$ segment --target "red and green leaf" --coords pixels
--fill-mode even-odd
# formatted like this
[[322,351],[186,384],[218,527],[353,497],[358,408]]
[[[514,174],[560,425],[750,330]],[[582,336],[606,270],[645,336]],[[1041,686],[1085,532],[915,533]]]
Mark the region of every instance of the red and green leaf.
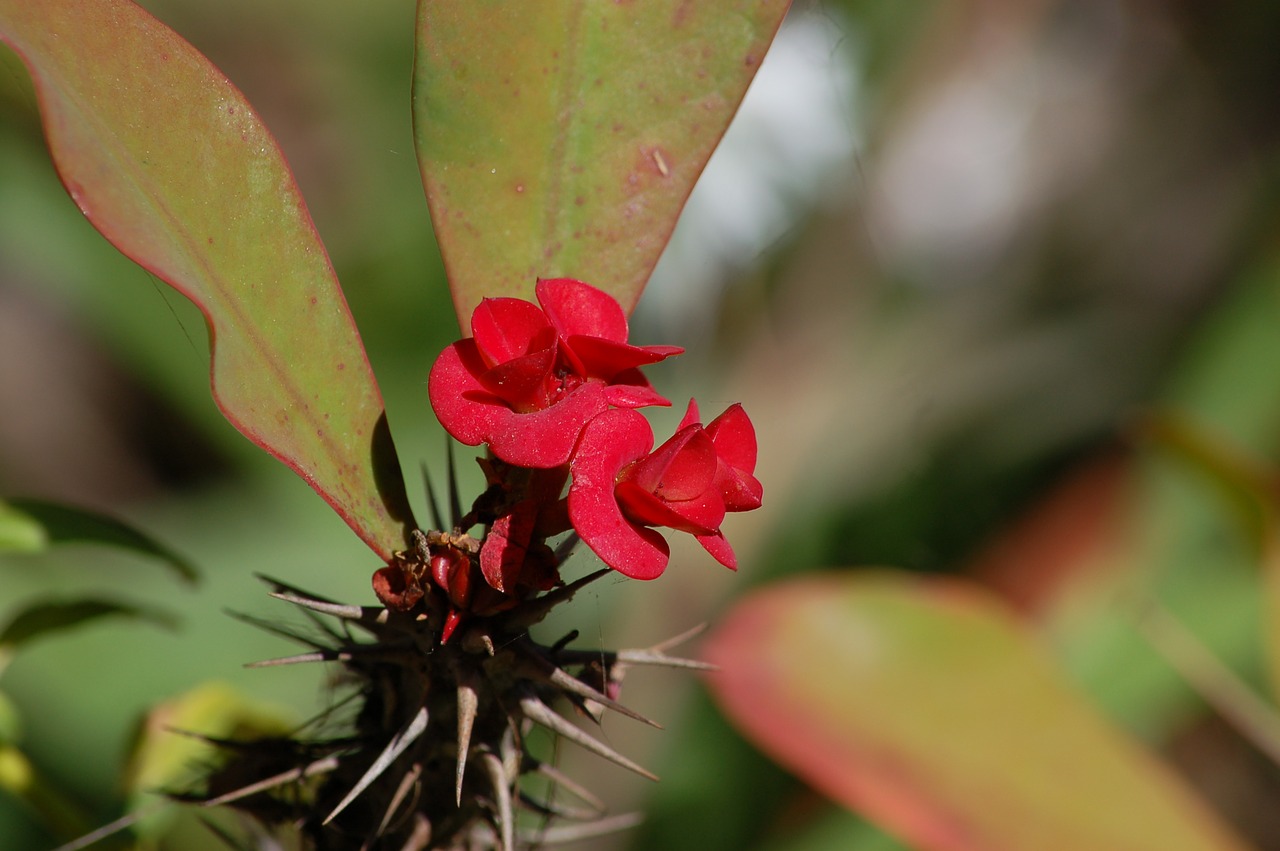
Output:
[[0,0],[0,38],[14,48],[34,78],[48,142],[62,181],[91,224],[126,255],[191,298],[206,316],[212,341],[212,387],[218,406],[237,429],[301,475],[381,557],[402,545],[409,514],[402,476],[386,424],[382,400],[346,302],[291,174],[273,137],[236,88],[192,46],[128,0]]
[[742,99],[788,7],[788,0],[766,0],[696,3],[686,0],[592,3],[570,0],[512,3],[489,0],[420,0],[414,94],[416,144],[432,217],[462,328],[481,297],[508,295],[532,300],[535,278],[573,277],[607,290],[630,312],[665,246],[688,195]]
[[967,583],[890,574],[847,573],[792,581],[761,589],[737,605],[709,641],[705,656],[723,669],[709,678],[711,689],[732,721],[760,748],[815,787],[923,849],[945,851],[1015,851],[1019,849],[1125,848],[1131,851],[1220,851],[1245,848],[1166,767],[1106,721],[1061,675],[1030,632],[995,598]]

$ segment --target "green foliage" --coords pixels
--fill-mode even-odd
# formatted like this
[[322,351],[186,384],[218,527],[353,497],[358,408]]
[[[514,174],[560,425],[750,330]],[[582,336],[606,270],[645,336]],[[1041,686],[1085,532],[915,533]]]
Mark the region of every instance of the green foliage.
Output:
[[31,554],[45,551],[53,545],[75,543],[118,547],[160,560],[180,578],[194,584],[200,576],[189,560],[150,536],[112,517],[96,512],[41,500],[11,499],[6,503],[0,502],[0,550]]
[[0,671],[14,653],[27,643],[48,634],[59,633],[87,622],[108,616],[147,621],[171,629],[177,627],[174,618],[166,613],[116,601],[89,599],[79,599],[74,601],[41,602],[28,605],[13,616],[0,632]]
[[36,553],[44,550],[49,542],[45,527],[29,514],[0,501],[0,552],[9,553]]

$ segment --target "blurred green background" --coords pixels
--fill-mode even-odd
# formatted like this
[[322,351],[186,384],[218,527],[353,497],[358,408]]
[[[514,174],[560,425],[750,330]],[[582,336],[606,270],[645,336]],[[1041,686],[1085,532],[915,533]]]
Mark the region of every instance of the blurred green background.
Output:
[[[855,564],[978,573],[989,545],[1081,465],[1118,457],[1133,485],[1130,526],[1141,543],[1104,569],[1165,602],[1249,682],[1264,670],[1255,546],[1239,513],[1199,469],[1132,441],[1134,417],[1153,407],[1176,410],[1231,446],[1273,462],[1280,456],[1280,242],[1276,241],[1280,6],[1255,2],[1217,4],[1081,2],[894,4],[849,1],[797,4],[688,209],[632,323],[636,341],[685,345],[689,354],[649,373],[677,406],[655,430],[672,425],[692,393],[709,415],[741,400],[758,426],[765,508],[725,524],[743,567],[730,575],[694,547],[680,547],[661,582],[605,581],[546,626],[548,634],[579,628],[584,645],[646,646],[711,618],[746,588],[789,573]],[[0,50],[0,494],[40,496],[108,510],[153,533],[200,565],[205,581],[192,591],[141,558],[87,548],[0,559],[0,620],[32,601],[91,593],[157,605],[180,614],[180,631],[106,620],[32,645],[6,669],[0,685],[20,711],[24,748],[97,825],[125,808],[121,775],[133,732],[148,708],[212,679],[300,722],[340,696],[321,670],[242,668],[295,648],[226,615],[228,609],[297,622],[252,576],[258,571],[339,599],[369,603],[374,558],[305,484],[236,434],[209,400],[206,332],[194,308],[106,245],[67,198],[47,161],[30,87],[16,58]],[[365,339],[421,518],[420,463],[441,477],[446,443],[425,399],[427,369],[457,331],[417,174],[408,112],[414,4],[157,0],[143,4],[209,56],[253,102],[289,157]],[[896,849],[892,840],[831,807],[753,751],[720,718],[692,676],[644,670],[627,679],[628,703],[668,726],[662,734],[610,718],[608,740],[665,778],[656,787],[562,747],[563,762],[620,811],[642,808],[649,818],[628,840],[635,849]],[[1280,848],[1280,772],[1218,719],[1140,638],[1124,602],[1043,619],[1046,636],[1108,712],[1169,756],[1259,848]],[[57,842],[24,807],[0,795],[0,836],[6,849],[45,849]],[[1017,564],[1030,581],[1061,553],[1022,551]],[[185,830],[160,847],[199,848],[198,832]]]

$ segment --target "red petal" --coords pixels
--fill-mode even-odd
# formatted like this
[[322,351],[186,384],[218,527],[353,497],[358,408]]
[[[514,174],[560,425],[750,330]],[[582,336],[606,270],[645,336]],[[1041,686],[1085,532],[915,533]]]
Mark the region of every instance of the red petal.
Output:
[[539,280],[535,289],[536,296],[547,316],[563,339],[573,335],[584,335],[620,343],[627,342],[628,328],[625,313],[616,300],[605,292],[580,281],[564,278]]
[[493,588],[504,593],[511,593],[518,585],[532,535],[537,506],[527,500],[518,504],[512,512],[495,520],[486,536],[480,554],[480,567],[486,581]]
[[476,307],[471,320],[472,334],[488,366],[493,366],[554,345],[555,332],[545,314],[534,304],[516,298],[486,298]]
[[567,463],[583,427],[590,419],[608,408],[603,385],[596,382],[585,382],[547,408],[527,413],[515,412],[508,404],[485,389],[476,376],[485,371],[474,340],[465,338],[446,349],[433,366],[428,385],[429,397],[437,417],[449,435],[467,445],[488,444],[496,457],[515,466],[538,468],[557,467]]
[[696,401],[691,398],[689,402],[685,413],[676,430],[678,431],[690,425],[701,425],[701,420],[699,410]]
[[544,410],[527,413],[517,413],[505,408],[493,412],[489,430],[485,440],[496,457],[515,466],[535,468],[553,468],[568,463],[584,426],[597,415],[607,410],[603,387],[595,382],[587,382]]
[[731,546],[721,533],[717,531],[715,534],[695,536],[699,543],[719,562],[732,570],[737,570],[736,556]]
[[615,497],[626,518],[643,525],[666,527],[696,535],[714,533],[724,519],[725,509],[723,500],[715,489],[709,489],[694,499],[675,502],[669,502],[636,486],[633,482],[625,481],[618,484],[615,489]]
[[547,406],[550,394],[549,381],[555,361],[556,352],[555,347],[541,350],[501,363],[478,376],[479,381],[485,389],[504,400],[514,409],[522,411],[538,410]]
[[707,426],[707,431],[715,445],[721,464],[717,475],[718,485],[728,511],[744,511],[759,508],[762,498],[762,486],[753,474],[757,459],[757,443],[754,428],[740,404],[733,404]]
[[614,383],[606,385],[605,391],[609,404],[616,407],[633,408],[652,406],[670,407],[670,401],[656,392],[638,370],[632,370],[615,378]]
[[629,521],[623,515],[614,494],[616,476],[622,467],[645,454],[652,445],[652,431],[642,415],[629,410],[609,410],[591,421],[584,431],[572,464],[573,479],[568,497],[569,513],[575,529],[586,544],[610,567],[632,578],[651,579],[661,575],[669,559],[669,547],[659,533]]
[[506,405],[485,390],[478,377],[486,368],[473,339],[464,339],[453,344],[444,350],[433,365],[428,381],[428,395],[434,412],[447,432],[462,443],[474,446],[483,442],[489,430],[489,421],[495,408],[506,410]]
[[717,455],[728,464],[747,473],[753,473],[756,465],[757,457],[757,442],[754,428],[749,418],[740,404],[734,403],[705,428],[714,443]]
[[714,487],[718,462],[714,445],[704,430],[698,426],[690,426],[680,430],[661,446],[627,470],[625,478],[667,502],[695,499]]
[[717,473],[717,488],[722,498],[726,511],[739,512],[759,508],[762,503],[762,484],[752,475],[733,468],[727,464],[722,463]]
[[611,381],[620,373],[638,367],[659,362],[670,356],[680,354],[684,350],[677,347],[640,347],[591,336],[575,334],[563,337],[565,346],[574,354],[585,370],[585,375]]

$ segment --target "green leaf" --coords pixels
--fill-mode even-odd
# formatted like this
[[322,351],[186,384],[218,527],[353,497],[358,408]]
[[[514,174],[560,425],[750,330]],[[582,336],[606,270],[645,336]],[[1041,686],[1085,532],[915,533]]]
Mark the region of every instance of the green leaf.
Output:
[[49,542],[47,533],[43,525],[33,517],[4,502],[0,502],[0,553],[37,553],[45,550]]
[[115,601],[94,599],[42,602],[30,605],[10,620],[0,633],[0,656],[11,654],[26,643],[49,634],[63,631],[103,617],[112,616],[144,620],[171,629],[176,627],[175,619],[166,613],[153,609]]
[[24,518],[40,546],[19,551],[28,552],[40,552],[55,544],[80,543],[116,546],[159,559],[174,570],[181,578],[191,583],[198,581],[199,575],[193,564],[179,554],[149,536],[110,516],[70,506],[29,499],[11,499],[7,503],[0,502],[0,530],[7,515]]
[[21,738],[22,732],[21,718],[17,708],[4,692],[0,690],[0,747],[6,747],[17,744]]
[[207,317],[213,347],[212,386],[219,408],[236,428],[302,476],[382,558],[403,545],[409,508],[377,385],[332,267],[277,144],[240,93],[193,47],[128,0],[0,0],[0,37],[15,49],[33,77],[49,144],[62,181],[90,222],[119,250],[191,298]]
[[1067,683],[1024,625],[995,599],[967,583],[890,574],[846,573],[796,580],[761,589],[736,606],[707,644],[706,657],[723,669],[709,678],[710,687],[729,717],[757,746],[821,791],[890,829],[915,847],[951,851],[1108,848],[1159,851],[1244,848],[1168,769],[1110,724]]
[[420,0],[414,90],[416,143],[433,222],[463,329],[481,297],[508,295],[530,299],[537,277],[576,277],[610,292],[629,310],[635,304],[672,231],[688,195],[737,108],[788,7],[787,0],[725,0],[708,4],[673,0],[596,3],[562,0],[518,4],[495,0]]

